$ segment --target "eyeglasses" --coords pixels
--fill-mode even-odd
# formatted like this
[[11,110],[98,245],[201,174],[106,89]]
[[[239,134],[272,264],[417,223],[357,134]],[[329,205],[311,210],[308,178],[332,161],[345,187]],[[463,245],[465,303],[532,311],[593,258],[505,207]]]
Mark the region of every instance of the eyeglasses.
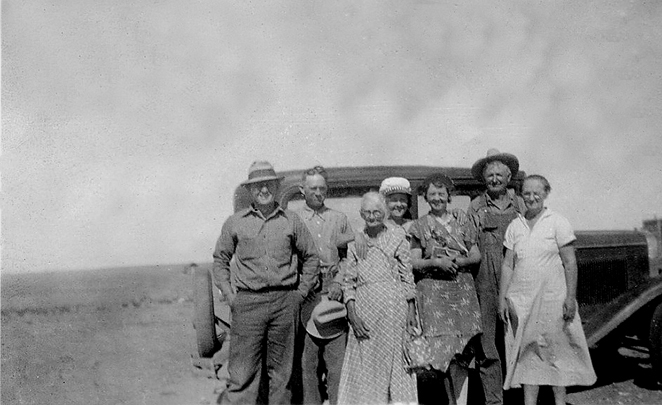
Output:
[[530,192],[532,193],[526,192],[524,193],[522,193],[522,197],[527,198],[532,198],[536,200],[538,200],[543,199],[543,195],[542,195],[538,193]]
[[370,217],[371,216],[377,219],[381,218],[385,215],[384,214],[382,211],[378,210],[373,211],[361,210],[362,215],[366,217]]

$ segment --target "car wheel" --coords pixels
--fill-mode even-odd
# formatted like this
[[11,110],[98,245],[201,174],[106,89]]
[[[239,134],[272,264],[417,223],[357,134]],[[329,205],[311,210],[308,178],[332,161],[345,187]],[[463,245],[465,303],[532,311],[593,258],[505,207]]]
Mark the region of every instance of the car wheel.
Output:
[[193,290],[194,312],[194,326],[197,342],[198,354],[202,357],[212,357],[218,348],[219,344],[216,333],[214,306],[211,275],[209,270],[198,267],[193,269]]
[[662,383],[662,302],[660,302],[654,311],[651,319],[649,339],[650,347],[650,354],[651,362],[653,366],[654,374],[658,376],[658,380]]

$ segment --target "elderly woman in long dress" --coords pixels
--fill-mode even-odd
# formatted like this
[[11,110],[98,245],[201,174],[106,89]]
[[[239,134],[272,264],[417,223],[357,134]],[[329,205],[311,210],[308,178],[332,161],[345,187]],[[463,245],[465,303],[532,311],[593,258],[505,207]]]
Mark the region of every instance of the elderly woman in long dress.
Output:
[[363,196],[360,213],[365,223],[364,231],[369,242],[366,259],[358,258],[353,243],[349,245],[347,257],[342,263],[344,274],[343,290],[349,321],[353,331],[349,336],[341,376],[338,404],[350,404],[418,403],[415,376],[407,372],[403,354],[403,343],[406,333],[412,333],[416,327],[415,290],[411,268],[409,246],[402,227],[384,224],[387,213],[384,197],[377,192],[369,192]]
[[481,332],[481,321],[479,304],[470,267],[480,262],[480,253],[476,243],[476,233],[471,221],[461,222],[447,210],[454,187],[453,181],[442,173],[427,177],[420,188],[431,211],[414,222],[410,228],[412,261],[416,280],[417,301],[423,334],[431,350],[429,358],[420,360],[432,371],[422,374],[428,382],[433,375],[438,385],[443,380],[449,404],[465,404],[467,397],[468,364],[473,355],[468,345],[470,340]]
[[540,384],[552,386],[556,405],[565,405],[566,386],[577,385],[592,385],[596,379],[576,304],[577,268],[573,242],[576,238],[568,221],[563,217],[545,207],[544,202],[551,190],[549,183],[543,176],[531,175],[524,179],[522,191],[526,212],[511,222],[506,231],[504,243],[506,251],[503,263],[499,297],[501,318],[507,326],[506,339],[507,372],[503,389],[523,386],[525,405],[536,404]]

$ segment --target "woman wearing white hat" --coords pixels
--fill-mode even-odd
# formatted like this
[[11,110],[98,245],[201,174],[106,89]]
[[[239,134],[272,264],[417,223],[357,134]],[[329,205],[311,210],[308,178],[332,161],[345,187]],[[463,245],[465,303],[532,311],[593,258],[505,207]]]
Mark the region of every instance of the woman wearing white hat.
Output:
[[383,180],[380,186],[379,192],[384,195],[389,213],[388,221],[392,223],[403,227],[407,233],[412,221],[409,209],[411,205],[411,196],[412,198],[410,183],[407,179],[400,177],[390,177]]

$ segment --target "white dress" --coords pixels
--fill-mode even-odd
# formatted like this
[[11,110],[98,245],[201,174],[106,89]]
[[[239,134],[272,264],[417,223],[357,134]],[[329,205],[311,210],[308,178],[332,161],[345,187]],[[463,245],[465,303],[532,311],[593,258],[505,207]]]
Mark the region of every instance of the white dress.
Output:
[[583,385],[592,385],[596,379],[578,312],[570,323],[563,320],[563,304],[566,297],[566,283],[564,267],[558,250],[576,239],[569,222],[563,217],[546,208],[531,230],[524,216],[519,215],[508,227],[505,235],[504,246],[515,253],[515,267],[506,296],[514,316],[507,325],[506,340],[507,373],[503,389],[519,387],[523,384],[560,386]]

